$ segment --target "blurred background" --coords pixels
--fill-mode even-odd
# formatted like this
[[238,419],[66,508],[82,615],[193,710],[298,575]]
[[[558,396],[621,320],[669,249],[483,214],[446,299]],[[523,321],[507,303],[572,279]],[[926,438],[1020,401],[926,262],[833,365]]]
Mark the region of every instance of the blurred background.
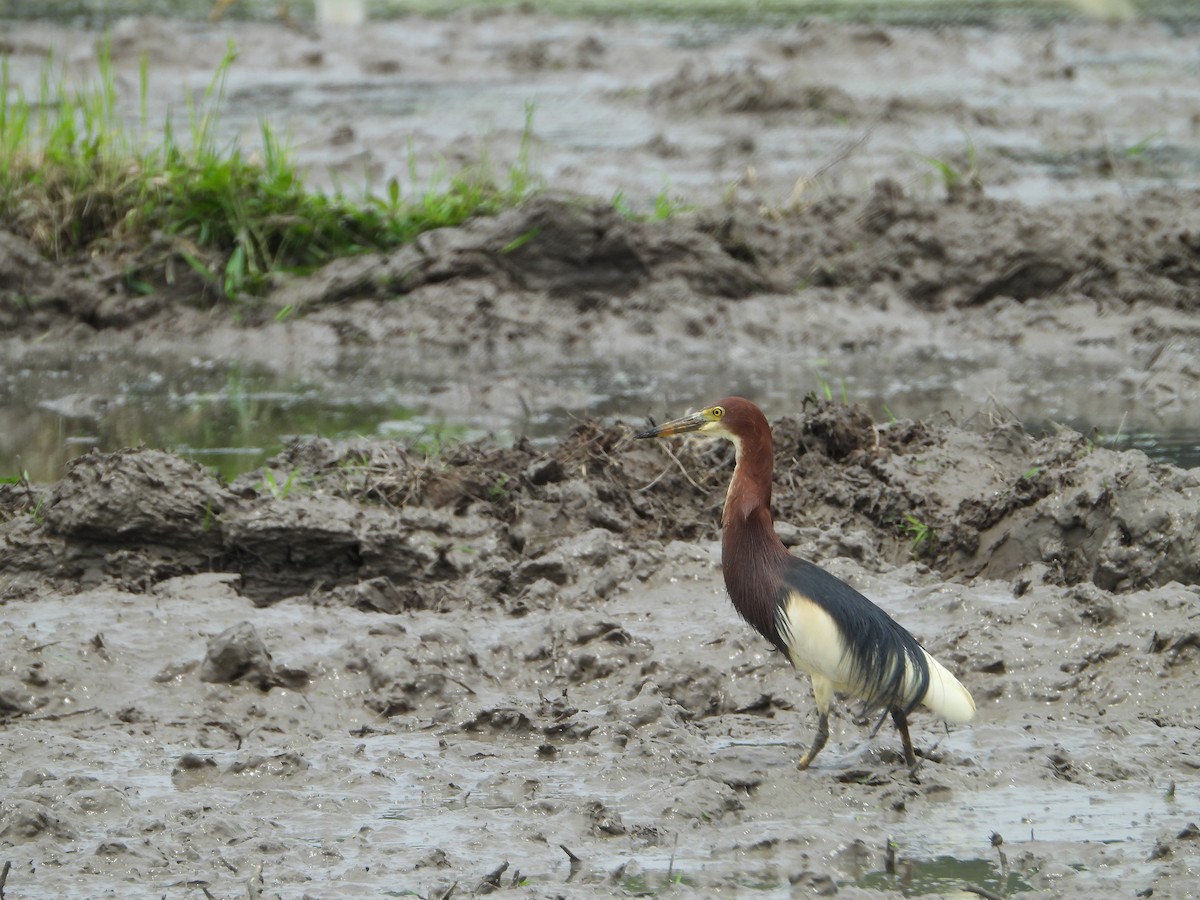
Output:
[[[1200,8],[1189,0],[919,0],[731,2],[321,2],[90,0],[1,0],[5,165],[48,140],[39,120],[88,117],[71,97],[112,94],[102,127],[124,129],[133,155],[172,139],[264,165],[278,145],[302,191],[388,212],[450,191],[459,172],[490,179],[489,214],[539,192],[566,192],[597,199],[638,224],[703,222],[711,233],[722,209],[741,209],[761,232],[869,201],[883,179],[916,204],[913,222],[976,196],[1020,210],[1012,242],[1040,215],[1143,225],[1149,207],[1163,235],[1200,235],[1193,199],[1200,178]],[[236,228],[225,249],[203,245],[204,224],[147,231],[145,243],[169,233],[179,270],[195,269],[215,287],[179,311],[105,328],[85,316],[68,328],[46,304],[24,311],[16,249],[0,256],[0,294],[9,307],[0,352],[0,476],[51,480],[78,453],[145,443],[191,454],[230,477],[259,465],[291,435],[400,437],[424,448],[475,436],[554,441],[584,416],[661,417],[735,391],[753,397],[773,416],[797,411],[808,396],[865,404],[877,419],[1011,414],[1035,432],[1065,425],[1183,466],[1200,466],[1200,322],[1194,283],[1175,275],[1161,297],[1139,287],[1090,306],[1083,269],[1007,304],[924,306],[873,281],[800,270],[787,299],[752,321],[765,337],[737,333],[753,306],[717,305],[697,317],[723,324],[715,334],[660,334],[674,350],[649,354],[634,316],[603,338],[491,356],[452,352],[408,320],[383,312],[310,315],[276,299],[280,283],[319,268],[309,262],[262,273],[245,261]],[[1,227],[37,242],[25,177],[9,187]],[[116,253],[109,265],[134,295],[160,296],[162,273],[134,274]],[[874,272],[917,265],[883,244],[865,252]],[[1121,246],[1097,250],[1089,265],[1120,282]],[[111,246],[100,240],[48,260],[94,260]],[[31,115],[26,143],[12,137],[21,110]],[[787,340],[770,333],[770,315],[786,316]],[[68,154],[83,159],[92,145],[76,137]],[[979,205],[979,233],[989,229],[988,207]]]

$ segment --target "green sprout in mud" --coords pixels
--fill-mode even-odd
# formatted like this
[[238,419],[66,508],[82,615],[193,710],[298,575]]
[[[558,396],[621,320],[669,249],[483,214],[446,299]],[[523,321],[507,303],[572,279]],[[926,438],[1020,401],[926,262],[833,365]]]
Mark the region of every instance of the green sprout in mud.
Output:
[[510,479],[508,473],[502,473],[498,478],[488,489],[488,496],[493,501],[500,501],[508,498],[510,491],[508,485]]
[[1142,156],[1148,152],[1152,146],[1161,136],[1159,133],[1153,133],[1139,141],[1126,147],[1123,152],[1123,155],[1129,158],[1136,158]]
[[665,220],[692,209],[690,205],[682,204],[671,196],[668,184],[664,186],[655,197],[654,210],[654,219],[659,220]]
[[965,161],[963,165],[957,166],[944,159],[928,156],[918,156],[922,161],[929,165],[940,175],[948,198],[957,199],[971,193],[979,193],[983,187],[977,150],[971,137],[964,133],[965,149],[964,153]]
[[[35,492],[32,487],[28,471],[23,469],[20,475],[0,477],[0,485],[9,485],[22,488],[25,495],[25,501],[23,506],[35,523],[39,525],[43,524],[43,508],[47,499],[44,493]],[[22,506],[18,506],[13,512],[20,512]]]
[[681,202],[672,195],[668,184],[664,186],[655,197],[651,214],[642,214],[635,209],[624,191],[619,189],[614,193],[611,202],[614,209],[620,216],[631,221],[665,221],[675,216],[693,209],[691,205]]
[[619,215],[626,219],[633,220],[637,220],[637,214],[632,207],[624,191],[619,188],[613,195],[611,202],[613,207]]
[[[830,382],[818,373],[814,373],[816,377],[821,391],[821,395],[828,404],[834,402],[834,392]],[[849,405],[848,389],[846,379],[841,377],[840,382],[840,398],[842,405]]]
[[537,237],[540,232],[540,228],[534,227],[525,232],[506,244],[499,252],[503,255],[507,255],[516,251]]
[[428,457],[435,458],[443,454],[445,450],[461,442],[466,432],[466,428],[444,425],[429,425],[412,444],[412,449]]
[[273,472],[270,468],[263,468],[263,489],[277,500],[282,500],[287,498],[293,488],[296,476],[296,471],[294,470],[289,474],[285,482],[281,485],[277,480]]
[[935,550],[937,541],[936,531],[932,526],[920,520],[911,513],[903,515],[903,520],[900,525],[901,532],[910,538],[910,551],[914,557],[927,556],[932,556]]

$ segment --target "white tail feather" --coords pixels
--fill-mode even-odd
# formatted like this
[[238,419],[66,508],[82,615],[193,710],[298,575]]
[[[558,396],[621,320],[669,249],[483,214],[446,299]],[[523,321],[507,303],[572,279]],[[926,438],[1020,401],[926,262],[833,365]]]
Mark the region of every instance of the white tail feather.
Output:
[[974,701],[968,690],[959,682],[957,678],[927,652],[924,652],[929,671],[929,683],[927,691],[920,702],[940,717],[951,723],[964,723],[970,721],[974,716],[976,709]]

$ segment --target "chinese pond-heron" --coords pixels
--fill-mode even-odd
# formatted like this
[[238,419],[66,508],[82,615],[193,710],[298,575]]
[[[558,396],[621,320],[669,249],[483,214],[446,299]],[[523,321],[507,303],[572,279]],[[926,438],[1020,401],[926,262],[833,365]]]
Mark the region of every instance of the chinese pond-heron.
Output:
[[738,613],[791,661],[792,665],[810,676],[819,717],[817,732],[809,750],[799,761],[799,769],[808,768],[828,739],[828,713],[835,692],[863,699],[867,708],[889,711],[901,738],[907,765],[916,766],[907,717],[916,706],[923,705],[948,722],[961,723],[971,720],[976,708],[970,692],[903,627],[851,586],[814,564],[789,553],[775,531],[770,510],[774,459],[770,427],[761,409],[746,399],[731,396],[698,412],[636,434],[635,438],[654,438],[696,432],[724,437],[734,443],[736,463],[726,497],[722,525],[722,567],[727,590]]

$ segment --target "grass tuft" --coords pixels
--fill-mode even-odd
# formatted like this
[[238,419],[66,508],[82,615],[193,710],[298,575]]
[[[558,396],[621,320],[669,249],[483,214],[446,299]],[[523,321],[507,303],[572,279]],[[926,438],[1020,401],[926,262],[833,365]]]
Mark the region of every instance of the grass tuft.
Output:
[[147,116],[148,68],[144,56],[139,71],[137,125],[131,126],[123,119],[108,44],[102,41],[97,54],[97,79],[89,86],[73,90],[49,62],[43,71],[37,98],[29,99],[11,82],[7,61],[0,62],[0,225],[26,237],[44,254],[59,261],[103,249],[124,260],[127,287],[140,294],[175,282],[180,273],[197,275],[210,292],[231,301],[261,293],[276,271],[307,272],[336,257],[395,247],[430,229],[456,225],[473,216],[492,214],[516,204],[533,190],[528,158],[533,109],[528,107],[520,156],[505,180],[496,178],[485,160],[475,167],[449,176],[440,171],[424,187],[413,180],[407,195],[398,179],[389,180],[384,197],[365,191],[362,200],[308,191],[287,148],[264,119],[260,126],[260,146],[252,154],[218,141],[217,128],[228,73],[238,54],[231,42],[199,104],[189,104],[185,139],[180,139],[171,120],[154,130]]
[[937,536],[934,528],[910,513],[904,515],[900,527],[901,532],[911,539],[910,552],[914,558],[931,557],[935,554],[937,545]]

